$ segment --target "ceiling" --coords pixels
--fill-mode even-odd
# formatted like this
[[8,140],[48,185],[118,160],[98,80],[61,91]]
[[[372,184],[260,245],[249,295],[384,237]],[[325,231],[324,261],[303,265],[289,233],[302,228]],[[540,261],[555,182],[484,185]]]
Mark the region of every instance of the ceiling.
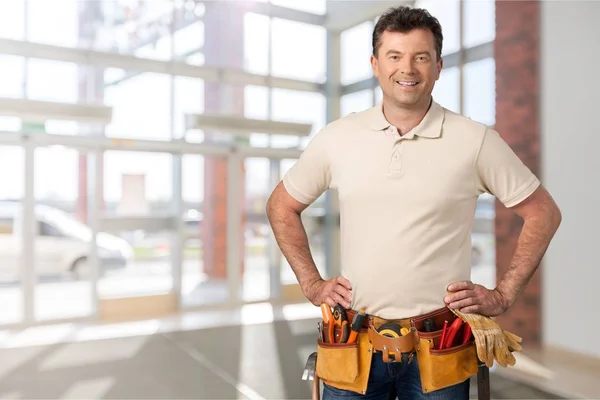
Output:
[[383,13],[389,8],[405,4],[411,5],[415,2],[411,0],[397,1],[381,0],[327,0],[327,20],[326,24],[327,28],[336,31],[340,31],[349,28],[369,19],[373,19]]

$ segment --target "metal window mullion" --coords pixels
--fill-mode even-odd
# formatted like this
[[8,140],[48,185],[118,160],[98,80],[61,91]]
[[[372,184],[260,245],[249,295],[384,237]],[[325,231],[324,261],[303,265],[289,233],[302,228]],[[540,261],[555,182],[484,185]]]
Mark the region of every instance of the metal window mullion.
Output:
[[[280,299],[282,294],[281,273],[281,266],[282,256],[272,230],[270,233],[267,248],[270,286],[269,299]],[[269,186],[265,189],[268,191],[273,188],[278,184],[281,170],[281,160],[277,158],[269,158],[269,176],[268,180]],[[268,67],[267,76],[272,77],[273,57],[273,17],[269,12],[268,37]],[[267,119],[272,121],[273,117],[273,90],[272,83],[269,82],[268,90]],[[269,135],[269,147],[273,146],[273,135]]]
[[35,238],[37,228],[35,222],[35,197],[34,188],[35,144],[28,142],[24,144],[25,158],[25,163],[24,167],[25,177],[25,190],[21,210],[21,235],[20,239],[21,243],[20,250],[21,250],[20,259],[23,307],[23,321],[25,325],[29,325],[33,323],[35,319],[35,264]]
[[227,269],[228,283],[230,296],[229,303],[234,305],[238,304],[240,300],[241,276],[241,256],[240,241],[242,229],[241,223],[242,214],[241,189],[241,182],[243,178],[241,168],[241,163],[243,159],[240,154],[236,152],[232,152],[228,157],[227,180],[227,211],[226,209],[227,221],[226,227]]
[[463,115],[464,111],[464,68],[465,60],[464,37],[463,39],[464,31],[464,2],[461,0],[459,3],[459,53],[458,51],[459,58],[458,62],[459,72],[459,114]]
[[[29,57],[24,57],[23,62],[23,73],[22,90],[22,94],[23,98],[27,98],[28,81],[29,61]],[[28,1],[24,0],[23,2],[24,12],[24,28],[23,37],[24,41],[28,41],[29,36],[28,32],[29,26],[29,20]]]
[[[171,214],[174,219],[171,248],[171,263],[172,291],[176,296],[178,306],[181,307],[183,302],[182,286],[183,272],[184,233],[185,227],[183,216],[182,181],[182,154],[172,154],[172,193]],[[177,140],[177,132],[175,132],[175,124],[176,112],[175,107],[176,95],[175,91],[176,85],[176,74],[170,73],[170,127],[172,140]],[[176,57],[175,44],[175,29],[174,24],[177,17],[177,7],[174,2],[172,13],[172,20],[170,26],[170,36],[171,64],[175,61]]]
[[88,225],[91,231],[91,237],[88,261],[88,267],[90,275],[90,292],[92,309],[91,314],[97,316],[99,299],[98,285],[100,274],[100,266],[98,254],[97,237],[100,230],[100,205],[103,199],[103,193],[98,189],[103,179],[103,174],[101,162],[102,152],[98,150],[88,152],[87,157],[87,182],[88,204]]

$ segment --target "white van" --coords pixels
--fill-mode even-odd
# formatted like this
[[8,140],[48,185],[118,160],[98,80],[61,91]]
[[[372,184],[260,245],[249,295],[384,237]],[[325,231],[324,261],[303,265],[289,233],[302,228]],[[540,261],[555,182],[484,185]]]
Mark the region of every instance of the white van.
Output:
[[[89,272],[87,262],[90,251],[91,229],[64,211],[46,205],[38,204],[35,207],[35,217],[36,221],[34,269],[36,277],[56,276],[65,275],[81,278],[85,278]],[[20,202],[12,201],[0,201],[0,279],[12,281],[20,279],[20,272],[22,206]],[[98,254],[101,274],[108,269],[125,267],[134,253],[132,246],[126,241],[116,236],[101,232],[97,236]]]

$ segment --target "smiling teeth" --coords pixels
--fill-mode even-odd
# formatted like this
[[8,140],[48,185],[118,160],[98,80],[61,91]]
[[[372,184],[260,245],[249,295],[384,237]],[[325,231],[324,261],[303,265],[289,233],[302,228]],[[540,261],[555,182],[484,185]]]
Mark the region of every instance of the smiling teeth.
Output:
[[401,82],[397,81],[398,84],[405,86],[414,86],[418,83],[416,82]]

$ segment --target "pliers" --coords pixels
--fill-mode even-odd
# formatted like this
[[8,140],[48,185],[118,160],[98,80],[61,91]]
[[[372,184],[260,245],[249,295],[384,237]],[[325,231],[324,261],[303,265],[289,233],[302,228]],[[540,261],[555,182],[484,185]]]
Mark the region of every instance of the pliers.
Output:
[[328,323],[328,328],[326,332],[324,330],[322,340],[326,343],[335,343],[334,336],[334,320],[332,312],[330,306],[325,303],[321,303],[321,309],[323,320],[323,326]]
[[335,305],[333,313],[334,325],[340,326],[340,333],[337,342],[340,343],[347,343],[350,333],[350,327],[345,311],[341,305]]
[[[350,326],[344,309],[341,305],[336,305],[333,310],[333,314],[330,307],[325,303],[321,304],[321,308],[323,319],[323,323],[328,325],[327,327],[327,331],[323,332],[323,341],[327,343],[346,343],[350,335]],[[336,325],[339,327],[339,333],[336,339],[335,330]]]

